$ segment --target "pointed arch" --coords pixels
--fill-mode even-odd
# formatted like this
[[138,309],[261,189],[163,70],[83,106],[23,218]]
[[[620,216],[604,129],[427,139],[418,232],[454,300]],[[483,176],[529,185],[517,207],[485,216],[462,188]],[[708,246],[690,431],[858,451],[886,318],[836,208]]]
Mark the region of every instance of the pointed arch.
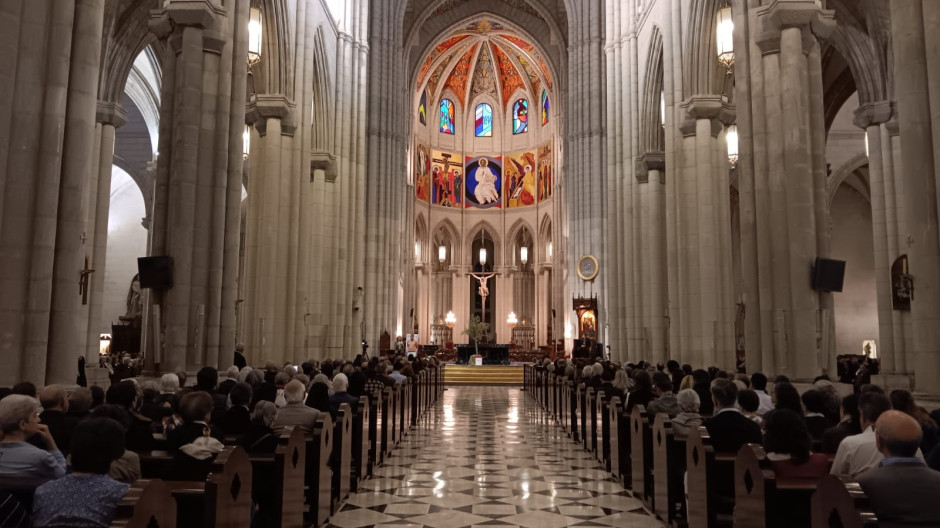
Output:
[[[505,241],[506,247],[504,248],[507,255],[515,254],[515,250],[514,246],[516,239],[522,231],[528,232],[534,244],[537,244],[537,233],[533,226],[524,219],[520,218],[511,226],[507,232]],[[534,251],[534,247],[530,249]]]
[[333,114],[335,106],[333,100],[334,89],[330,73],[330,64],[326,50],[323,27],[321,24],[317,29],[314,37],[313,58],[313,68],[312,105],[311,128],[312,148],[315,153],[339,152],[338,144],[334,146],[334,128],[337,124],[334,119]]
[[456,107],[454,101],[446,97],[445,97],[440,100],[439,109],[439,132],[450,135],[455,135],[456,131]]
[[462,262],[463,247],[459,231],[450,219],[444,219],[436,223],[429,239],[433,242],[437,240],[441,232],[445,233],[450,244],[449,251],[448,260],[452,263]]
[[414,237],[416,262],[430,262],[432,259],[430,239],[426,221],[423,213],[419,213],[415,220],[414,233]]
[[528,132],[529,124],[529,103],[528,99],[523,97],[513,102],[512,113],[513,135],[523,134]]
[[688,59],[684,64],[684,97],[701,94],[717,94],[723,92],[726,73],[724,67],[718,62],[716,52],[716,39],[714,26],[720,2],[716,0],[691,0],[691,6],[689,12],[688,29],[684,50]]
[[663,52],[663,38],[659,26],[654,26],[651,34],[644,79],[644,85],[641,92],[642,104],[640,127],[641,147],[644,152],[661,152],[665,150],[665,134],[662,126],[661,109],[661,99],[664,87]]
[[499,232],[491,223],[485,220],[479,220],[473,227],[466,232],[466,237],[463,244],[465,250],[464,255],[466,260],[459,261],[463,264],[468,265],[473,265],[473,254],[472,249],[475,238],[485,229],[488,237],[493,240],[494,253],[492,262],[494,267],[503,264],[503,246],[504,242],[500,239]]

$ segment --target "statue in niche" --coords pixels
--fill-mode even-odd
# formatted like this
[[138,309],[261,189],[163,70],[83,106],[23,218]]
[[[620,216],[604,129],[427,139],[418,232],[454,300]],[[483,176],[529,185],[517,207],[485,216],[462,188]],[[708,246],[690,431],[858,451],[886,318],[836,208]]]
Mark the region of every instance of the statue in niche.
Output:
[[135,274],[129,287],[126,303],[126,312],[125,317],[132,318],[139,318],[142,314],[142,295],[139,278],[139,274]]

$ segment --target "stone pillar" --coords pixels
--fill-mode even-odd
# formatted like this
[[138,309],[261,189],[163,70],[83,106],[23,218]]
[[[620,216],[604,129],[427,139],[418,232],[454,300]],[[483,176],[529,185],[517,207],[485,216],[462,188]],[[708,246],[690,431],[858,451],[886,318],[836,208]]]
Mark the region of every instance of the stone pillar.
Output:
[[87,194],[89,202],[86,232],[93,248],[89,266],[97,271],[91,276],[85,356],[90,363],[99,355],[99,335],[102,330],[102,300],[106,267],[108,224],[110,205],[111,179],[115,141],[115,129],[126,123],[126,114],[123,108],[115,103],[98,102],[97,108],[96,141],[98,148],[96,159],[96,165]]
[[666,170],[664,153],[659,152],[644,154],[636,174],[646,173],[645,185],[647,189],[645,195],[649,209],[648,221],[644,226],[644,239],[648,241],[644,246],[644,257],[647,273],[642,280],[649,290],[649,299],[646,305],[645,324],[649,341],[649,360],[658,363],[671,359],[667,354],[666,346],[668,338],[666,331],[667,312],[666,256],[666,227],[665,223],[666,211],[664,201],[665,191],[664,187]]
[[936,50],[927,48],[928,40],[932,44],[937,37],[925,35],[929,15],[931,21],[938,10],[929,2],[910,0],[890,3],[894,59],[895,88],[898,102],[901,153],[906,169],[899,174],[903,187],[903,204],[907,229],[902,234],[902,244],[907,247],[911,274],[914,278],[914,299],[911,304],[911,318],[913,334],[912,346],[909,350],[907,368],[915,375],[914,388],[920,390],[935,390],[940,384],[938,357],[940,353],[940,241],[938,231],[936,136],[940,133],[932,120],[933,104],[940,104],[940,97],[931,97],[938,88],[938,83],[930,84],[929,79],[940,72]]

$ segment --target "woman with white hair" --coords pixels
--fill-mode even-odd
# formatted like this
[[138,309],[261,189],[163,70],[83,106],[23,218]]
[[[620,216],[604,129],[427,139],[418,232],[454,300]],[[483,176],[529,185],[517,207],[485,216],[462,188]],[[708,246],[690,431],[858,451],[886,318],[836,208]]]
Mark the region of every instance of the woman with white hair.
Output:
[[701,426],[703,422],[701,415],[699,413],[700,403],[700,397],[693,389],[682,389],[676,396],[678,405],[681,412],[672,420],[672,427],[676,437],[686,437],[692,430]]
[[348,393],[348,379],[345,374],[340,373],[335,375],[332,381],[334,391],[329,400],[329,404],[331,416],[335,419],[338,413],[340,406],[344,403],[348,404],[354,413],[358,408],[358,399],[354,396]]
[[[5,476],[33,477],[50,479],[63,477],[66,473],[66,461],[56,444],[46,425],[40,423],[39,412],[41,408],[38,400],[29,396],[13,394],[0,400],[0,427],[4,436],[0,444],[0,475]],[[39,434],[48,446],[48,450],[39,449],[25,440],[35,434]]]

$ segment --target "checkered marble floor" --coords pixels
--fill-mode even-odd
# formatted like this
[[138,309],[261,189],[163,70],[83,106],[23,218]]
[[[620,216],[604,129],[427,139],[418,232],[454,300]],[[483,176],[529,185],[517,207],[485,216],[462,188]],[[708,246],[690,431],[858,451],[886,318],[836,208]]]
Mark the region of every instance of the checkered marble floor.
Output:
[[364,482],[362,492],[352,495],[342,509],[329,520],[328,526],[339,528],[387,527],[440,528],[515,526],[530,528],[555,528],[570,526],[661,528],[662,524],[655,520],[578,445],[572,442],[558,425],[550,422],[536,404],[517,388],[486,386],[449,387],[438,403],[409,434],[373,478]]

